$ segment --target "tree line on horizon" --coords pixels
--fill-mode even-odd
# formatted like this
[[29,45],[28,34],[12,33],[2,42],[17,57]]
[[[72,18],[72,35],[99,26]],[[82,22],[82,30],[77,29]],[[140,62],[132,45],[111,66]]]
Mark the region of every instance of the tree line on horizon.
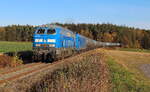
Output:
[[[80,34],[95,40],[105,42],[114,42],[121,43],[123,47],[132,48],[139,48],[150,49],[150,30],[140,29],[125,26],[121,26],[110,24],[72,24],[67,24],[55,23],[55,24],[69,29],[72,30],[72,31]],[[32,36],[35,30],[35,29],[33,26],[29,25],[10,25],[12,26],[0,27],[0,41],[16,41],[31,42],[32,40]]]

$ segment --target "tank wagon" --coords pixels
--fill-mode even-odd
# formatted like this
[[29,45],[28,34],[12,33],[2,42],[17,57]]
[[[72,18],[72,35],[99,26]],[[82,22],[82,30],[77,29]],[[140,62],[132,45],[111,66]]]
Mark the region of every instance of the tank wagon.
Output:
[[74,54],[75,53],[86,50],[88,50],[99,47],[103,46],[118,46],[121,44],[117,43],[99,42],[88,38],[77,33],[75,33],[70,30],[59,26],[53,25],[48,25],[50,26],[41,27],[37,27],[35,32],[33,36],[33,54],[34,52],[33,58],[35,61],[39,61],[40,60],[49,62],[50,61],[54,61],[52,60],[63,58]]

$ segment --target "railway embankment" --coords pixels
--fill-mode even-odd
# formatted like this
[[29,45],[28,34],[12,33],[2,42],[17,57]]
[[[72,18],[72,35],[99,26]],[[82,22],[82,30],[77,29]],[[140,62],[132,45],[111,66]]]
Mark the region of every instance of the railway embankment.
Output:
[[38,72],[35,73],[30,76],[14,81],[8,84],[1,88],[1,90],[5,92],[9,92],[11,89],[11,92],[53,92],[51,91],[60,92],[81,92],[79,91],[88,92],[109,92],[110,86],[109,84],[108,73],[109,75],[108,71],[107,66],[104,61],[104,55],[100,52],[96,50],[92,50],[81,54],[70,57],[66,59],[61,60],[53,63],[48,67],[42,70],[42,69]]

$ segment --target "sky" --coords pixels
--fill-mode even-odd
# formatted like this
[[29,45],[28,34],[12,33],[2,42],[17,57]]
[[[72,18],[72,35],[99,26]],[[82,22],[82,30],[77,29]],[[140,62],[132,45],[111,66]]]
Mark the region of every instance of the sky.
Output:
[[123,25],[133,27],[144,29],[150,29],[150,0],[0,0],[0,26],[5,26],[15,24],[19,24],[23,25],[27,24],[32,25],[38,25],[56,22],[67,23],[110,23],[119,25]]

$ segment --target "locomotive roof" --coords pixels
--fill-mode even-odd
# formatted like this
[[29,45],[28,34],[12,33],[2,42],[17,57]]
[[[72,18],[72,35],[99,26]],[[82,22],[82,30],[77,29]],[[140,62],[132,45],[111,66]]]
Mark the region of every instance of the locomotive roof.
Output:
[[42,25],[38,27],[44,27],[56,29],[57,28],[64,29],[65,31],[69,31],[73,33],[76,33],[66,28],[53,24],[48,24],[46,25]]
[[53,24],[48,24],[46,25],[41,25],[38,27],[44,27],[53,28],[56,29],[54,28],[59,28],[68,30],[70,30],[63,27]]

